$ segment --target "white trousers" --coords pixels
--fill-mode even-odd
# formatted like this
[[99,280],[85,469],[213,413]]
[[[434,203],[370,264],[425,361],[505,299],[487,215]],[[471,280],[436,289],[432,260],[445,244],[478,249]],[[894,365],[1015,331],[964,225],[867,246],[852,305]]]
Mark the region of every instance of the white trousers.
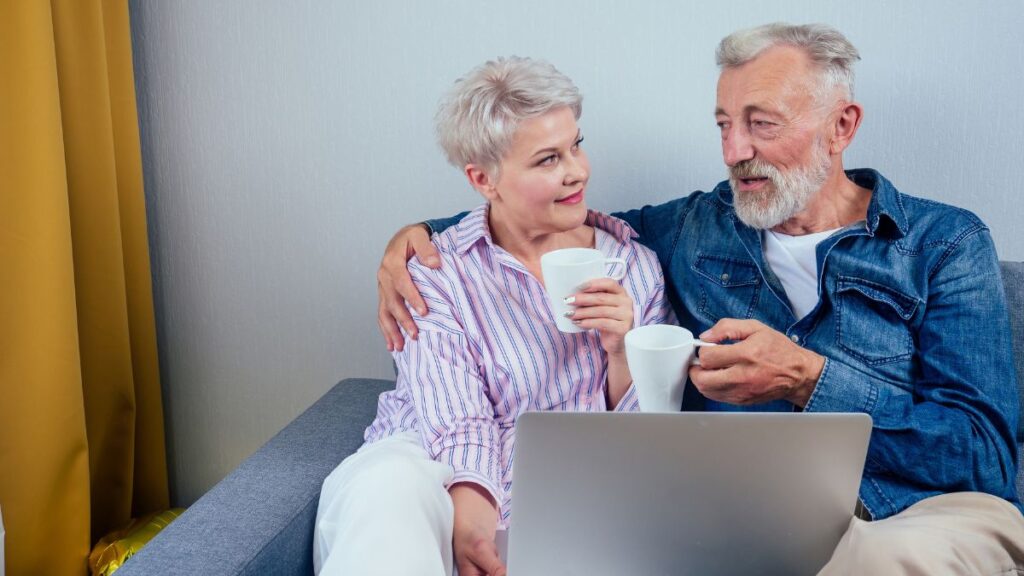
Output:
[[453,572],[452,540],[454,509],[447,487],[454,473],[451,467],[432,460],[422,446],[418,434],[402,433],[364,446],[345,460],[325,479],[321,492],[314,534],[314,570],[317,575],[334,576],[451,576]]

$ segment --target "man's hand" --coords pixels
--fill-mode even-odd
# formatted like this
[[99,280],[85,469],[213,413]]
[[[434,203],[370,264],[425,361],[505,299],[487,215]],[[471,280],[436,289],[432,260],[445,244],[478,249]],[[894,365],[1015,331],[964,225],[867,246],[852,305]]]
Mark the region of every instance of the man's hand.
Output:
[[460,576],[507,576],[507,570],[500,559],[495,541],[497,522],[497,507],[489,495],[483,488],[471,483],[459,483],[449,489],[453,502],[455,511],[453,537],[453,550],[457,569]]
[[701,366],[690,367],[689,375],[692,382],[703,395],[714,400],[739,405],[759,404],[783,398],[798,406],[804,407],[812,394],[825,363],[823,356],[799,346],[783,334],[755,320],[723,319],[699,337],[703,340],[718,343],[728,340],[736,342],[732,344],[701,348],[699,357]]
[[428,311],[426,304],[412,280],[407,268],[407,261],[415,255],[420,263],[431,268],[440,268],[441,261],[437,251],[431,242],[426,227],[421,224],[403,226],[389,242],[377,273],[379,302],[378,315],[379,328],[384,336],[388,351],[401,351],[404,347],[404,339],[399,327],[399,323],[414,340],[418,337],[418,330],[406,306],[406,301],[422,316],[427,315]]

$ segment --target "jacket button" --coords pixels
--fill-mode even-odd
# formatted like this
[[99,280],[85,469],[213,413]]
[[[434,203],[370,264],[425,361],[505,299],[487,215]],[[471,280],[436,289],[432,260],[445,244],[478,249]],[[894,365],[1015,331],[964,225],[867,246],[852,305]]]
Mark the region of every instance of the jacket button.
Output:
[[724,282],[726,282],[730,279],[730,275],[727,273],[723,273],[721,276],[721,280]]
[[795,342],[793,343],[798,343],[799,341],[799,336],[796,334],[792,334],[790,337],[791,341]]

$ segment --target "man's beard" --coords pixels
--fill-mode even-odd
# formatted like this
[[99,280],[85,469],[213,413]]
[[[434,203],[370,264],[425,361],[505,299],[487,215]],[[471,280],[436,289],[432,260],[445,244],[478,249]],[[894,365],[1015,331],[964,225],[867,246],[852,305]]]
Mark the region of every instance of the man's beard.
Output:
[[[809,201],[823,186],[827,178],[831,161],[820,141],[816,140],[813,149],[811,160],[808,165],[782,172],[773,165],[756,158],[741,162],[729,168],[730,182],[733,191],[734,207],[738,218],[749,227],[756,229],[771,229],[786,221],[805,209]],[[768,177],[769,183],[761,190],[757,191],[739,192],[739,179]]]

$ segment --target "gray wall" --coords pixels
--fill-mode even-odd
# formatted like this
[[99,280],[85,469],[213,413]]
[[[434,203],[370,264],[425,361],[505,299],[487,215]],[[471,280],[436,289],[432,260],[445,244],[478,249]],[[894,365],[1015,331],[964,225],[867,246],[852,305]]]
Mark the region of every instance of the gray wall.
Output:
[[663,201],[692,190],[711,188],[724,174],[712,113],[716,75],[712,52],[719,38],[737,28],[776,20],[829,22],[844,31],[862,51],[857,94],[868,113],[846,165],[878,167],[908,193],[966,206],[990,224],[1002,258],[1024,260],[1024,238],[1015,231],[1024,212],[1018,199],[1024,146],[1022,1],[1004,1],[832,2],[817,0],[706,2],[606,2],[521,0],[488,7],[477,1],[396,2],[135,0],[131,3],[142,142],[174,498],[180,505],[192,502],[341,377],[391,375],[391,363],[376,329],[375,268],[383,245],[399,224],[452,213],[480,202],[457,171],[447,166],[432,139],[432,116],[437,98],[457,76],[486,59],[509,53],[547,58],[574,79],[586,95],[582,126],[593,166],[590,206],[607,210]]

